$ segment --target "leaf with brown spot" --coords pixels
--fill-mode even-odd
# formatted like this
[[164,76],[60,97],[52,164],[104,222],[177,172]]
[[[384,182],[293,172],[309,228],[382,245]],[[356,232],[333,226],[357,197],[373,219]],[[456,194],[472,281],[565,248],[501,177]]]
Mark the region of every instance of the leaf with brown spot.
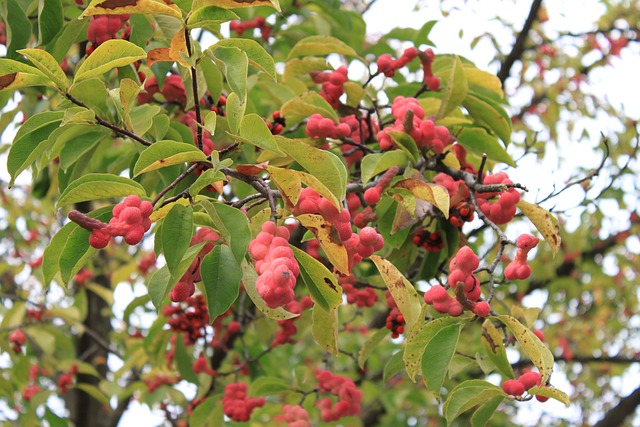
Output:
[[439,209],[444,214],[445,218],[448,218],[450,201],[448,191],[443,187],[435,184],[427,183],[421,181],[413,178],[407,178],[394,184],[393,188],[403,188],[412,192],[417,198],[431,203]]
[[513,370],[507,358],[505,347],[503,342],[503,338],[490,319],[486,319],[483,324],[481,340],[486,354],[489,359],[502,374],[507,378],[511,379],[515,378]]
[[188,51],[186,45],[185,33],[184,30],[180,29],[171,40],[170,48],[158,48],[150,50],[147,54],[147,64],[150,68],[155,62],[177,62],[185,67],[190,67],[190,64],[182,57],[181,52],[188,57]]
[[537,205],[529,203],[521,199],[516,205],[521,210],[523,214],[529,218],[534,225],[540,232],[551,248],[554,257],[560,246],[561,241],[560,228],[557,219],[547,210]]
[[0,58],[0,91],[31,86],[55,86],[53,82],[46,75],[36,68],[20,62],[4,58]]
[[348,262],[348,255],[346,249],[340,240],[338,236],[331,233],[334,229],[333,225],[320,215],[308,214],[304,214],[296,217],[304,227],[310,230],[315,235],[319,242],[328,259],[335,268],[342,274],[349,275]]
[[145,14],[166,15],[181,19],[182,13],[179,7],[169,0],[160,1],[154,0],[93,0],[80,17],[87,17],[95,15]]
[[291,246],[300,268],[300,275],[304,282],[314,303],[325,310],[331,310],[339,306],[342,302],[342,288],[338,283],[334,274],[329,271],[323,264],[303,251],[293,246]]
[[406,322],[406,330],[409,331],[422,319],[420,315],[424,303],[417,293],[414,287],[404,275],[390,262],[376,255],[370,257],[378,269],[384,281]]
[[334,355],[338,355],[338,312],[336,308],[327,311],[315,305],[312,312],[312,334],[317,343],[321,345],[325,350]]
[[550,386],[535,386],[528,390],[528,393],[532,395],[539,395],[549,397],[564,403],[566,407],[570,407],[570,400],[568,395],[560,390],[554,387]]
[[504,315],[495,317],[505,325],[518,341],[524,351],[538,369],[542,377],[542,383],[545,384],[553,372],[554,359],[552,354],[545,344],[541,342],[537,336],[512,316]]
[[236,170],[244,175],[255,176],[266,170],[266,166],[268,166],[269,162],[264,162],[256,164],[241,164],[236,166]]
[[99,76],[115,68],[126,66],[146,57],[146,53],[143,49],[128,41],[119,39],[115,40],[109,40],[98,46],[92,54],[82,62],[77,71],[74,80],[74,85],[82,81]]

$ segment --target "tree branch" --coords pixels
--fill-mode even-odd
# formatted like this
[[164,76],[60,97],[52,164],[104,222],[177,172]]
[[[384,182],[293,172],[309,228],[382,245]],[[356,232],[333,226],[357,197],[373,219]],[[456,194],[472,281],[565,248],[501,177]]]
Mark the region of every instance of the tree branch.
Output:
[[540,8],[542,4],[542,0],[534,0],[530,8],[529,14],[521,31],[518,35],[511,51],[505,60],[504,60],[498,73],[498,77],[503,84],[510,74],[511,69],[517,60],[519,61],[525,49],[525,43],[533,24],[537,18]]
[[633,414],[638,406],[640,406],[640,387],[639,387],[629,395],[621,399],[617,405],[606,413],[603,419],[594,425],[594,427],[616,427],[622,425],[624,421],[629,415]]

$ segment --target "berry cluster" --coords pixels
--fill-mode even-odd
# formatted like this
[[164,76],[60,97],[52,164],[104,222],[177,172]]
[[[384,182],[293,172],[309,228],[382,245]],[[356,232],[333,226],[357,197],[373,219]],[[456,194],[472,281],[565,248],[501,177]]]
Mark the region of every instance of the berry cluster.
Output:
[[286,404],[283,408],[283,412],[281,416],[278,417],[278,419],[287,423],[287,427],[312,427],[312,423],[310,419],[309,414],[306,409],[299,405],[294,405]]
[[286,125],[285,118],[281,116],[281,114],[279,110],[272,112],[271,118],[271,122],[265,121],[270,131],[274,135],[279,135],[282,131]]
[[339,98],[344,94],[344,85],[348,80],[348,70],[346,66],[341,66],[333,72],[329,72],[313,71],[309,73],[314,83],[318,84],[322,84],[322,88],[319,93],[333,108],[337,109],[340,104]]
[[[493,192],[487,193],[478,193],[477,203],[480,209],[487,217],[491,221],[500,225],[505,224],[511,221],[515,215],[516,211],[516,204],[520,199],[520,193],[514,188],[509,188],[505,191],[500,193]],[[492,175],[485,176],[483,183],[488,185],[495,184],[513,184],[506,173],[502,172]],[[492,201],[488,200],[498,196],[497,200]]]
[[272,31],[272,27],[267,24],[264,17],[258,16],[251,20],[242,22],[243,21],[230,21],[230,30],[241,36],[247,30],[256,28],[260,30],[262,39],[267,42]]
[[[296,342],[293,337],[297,332],[296,321],[300,318],[299,316],[294,318],[279,320],[277,322],[278,326],[281,328],[275,335],[271,344],[271,348],[288,343],[292,344]],[[293,300],[285,306],[285,309],[291,313],[297,314],[301,314],[303,310],[311,308],[313,306],[313,302],[307,294],[301,301]]]
[[392,338],[397,338],[404,333],[406,323],[404,317],[400,312],[399,308],[395,307],[390,312],[386,319],[386,323],[385,324],[386,328],[390,330]]
[[367,226],[371,222],[375,221],[378,217],[371,206],[367,206],[360,212],[355,215],[353,219],[354,225],[358,228],[363,228]]
[[22,347],[26,341],[26,336],[21,329],[15,329],[8,335],[9,342],[11,345],[12,350],[16,353],[20,353],[22,351]]
[[456,140],[445,126],[436,126],[434,121],[430,119],[424,119],[426,114],[415,98],[398,96],[394,100],[391,108],[393,116],[395,120],[393,124],[378,132],[376,136],[380,144],[381,150],[386,151],[396,148],[396,144],[388,132],[392,130],[405,132],[410,135],[419,147],[430,149],[436,154],[441,154],[445,148]]
[[156,256],[154,252],[152,252],[147,255],[142,257],[139,261],[137,265],[137,269],[142,275],[146,275],[152,267],[155,267],[156,263]]
[[386,171],[378,181],[375,186],[369,188],[365,191],[363,196],[366,203],[370,205],[374,205],[378,203],[381,197],[382,193],[390,184],[394,177],[398,174],[399,170],[399,166],[393,166]]
[[[510,379],[503,382],[502,387],[503,391],[507,394],[516,397],[521,397],[526,391],[535,386],[541,386],[541,376],[539,373],[531,371],[526,371],[516,380]],[[540,395],[536,395],[536,399],[541,402],[547,401],[548,397]]]
[[412,240],[415,245],[422,247],[428,251],[433,252],[438,252],[444,248],[444,244],[443,240],[439,231],[430,232],[423,228],[416,230]]
[[424,76],[423,81],[427,88],[431,91],[438,91],[440,88],[440,79],[433,74],[432,68],[432,64],[435,58],[435,55],[432,49],[429,48],[424,51],[424,57],[421,57],[423,69]]
[[531,274],[531,269],[527,262],[527,255],[530,250],[537,246],[539,239],[531,235],[523,234],[517,240],[517,249],[515,257],[507,266],[504,271],[505,277],[509,280],[526,280]]
[[475,217],[475,209],[472,203],[468,201],[462,201],[450,207],[449,218],[449,223],[455,227],[461,228],[464,223],[473,221]]
[[217,376],[217,371],[209,367],[207,359],[203,353],[196,360],[193,365],[193,371],[197,374],[204,373],[213,377]]
[[238,382],[225,385],[223,400],[223,406],[224,414],[232,420],[238,422],[249,421],[251,414],[255,408],[264,406],[266,400],[262,397],[256,398],[248,397],[247,392],[247,383]]
[[[153,101],[155,93],[161,93],[167,102],[172,102],[177,103],[183,106],[186,105],[186,100],[187,94],[181,76],[176,74],[171,74],[165,78],[162,90],[161,91],[156,78],[154,75],[145,80],[144,91],[140,92],[137,97],[138,103],[143,104]],[[140,73],[140,77],[144,80],[144,74]]]
[[191,345],[205,335],[205,328],[210,322],[206,301],[201,293],[186,300],[187,305],[184,309],[181,305],[168,305],[163,308],[162,313],[166,318],[172,332],[184,332],[184,340],[186,345]]
[[[450,197],[449,223],[454,226],[460,228],[465,222],[469,222],[473,220],[475,216],[475,209],[473,205],[470,201],[470,196],[468,188],[463,180],[455,180],[450,176],[443,173],[439,173],[434,178],[435,183],[446,188]],[[472,165],[466,163],[466,153],[461,146],[454,144],[453,148],[460,163],[462,168],[472,173],[476,173]]]
[[183,302],[193,295],[195,291],[195,282],[201,281],[200,267],[203,259],[213,248],[216,243],[221,237],[211,229],[203,227],[197,230],[196,234],[191,238],[190,247],[203,242],[207,242],[202,248],[187,270],[169,293],[170,299],[174,302]]
[[378,296],[375,291],[375,290],[369,287],[360,288],[356,288],[355,285],[357,281],[355,275],[351,274],[347,276],[342,276],[338,278],[338,282],[342,287],[344,293],[349,304],[355,304],[356,306],[361,308],[366,307],[371,307],[378,301]]
[[328,138],[337,139],[349,136],[352,132],[350,126],[345,123],[336,124],[332,119],[323,117],[321,114],[315,113],[310,116],[307,122],[306,133],[310,138]]
[[143,379],[148,391],[152,392],[156,390],[160,387],[165,384],[171,386],[179,383],[180,377],[176,375],[165,373],[160,374],[156,374],[150,377],[147,377]]
[[63,394],[67,392],[69,387],[73,384],[73,378],[76,374],[78,372],[78,368],[77,364],[73,364],[68,371],[60,375],[57,381],[57,385],[59,390]]
[[384,54],[378,57],[376,62],[378,69],[378,73],[383,73],[387,77],[392,77],[395,73],[395,71],[407,65],[411,61],[418,56],[418,51],[415,47],[411,47],[404,50],[403,54],[395,61],[389,54]]
[[328,398],[319,400],[316,405],[321,411],[321,417],[322,421],[327,422],[336,421],[345,416],[356,416],[360,411],[360,407],[362,399],[362,393],[356,387],[355,383],[351,379],[334,375],[329,370],[319,370],[316,375],[320,392],[328,392],[338,397],[338,401],[333,405],[332,400]]
[[[359,118],[355,115],[350,115],[340,118],[340,122],[349,126],[351,132],[348,136],[350,139],[359,144],[364,144],[371,138],[372,134],[376,134],[379,130],[379,126],[377,122],[370,117],[364,118]],[[364,151],[358,148],[356,145],[345,143],[340,145],[340,147],[348,167],[350,167],[362,159],[364,155]]]
[[284,306],[293,300],[297,277],[300,272],[299,266],[289,245],[290,231],[284,226],[279,227],[273,222],[269,221],[262,224],[262,230],[249,245],[249,252],[255,261],[255,268],[259,275],[256,286],[258,292],[268,307],[273,308]]
[[101,249],[107,246],[112,237],[123,236],[126,243],[130,245],[134,245],[140,243],[145,233],[151,226],[151,221],[149,217],[153,211],[153,207],[151,203],[147,201],[142,201],[138,196],[132,195],[126,197],[122,202],[118,204],[112,209],[113,217],[107,224],[95,219],[89,217],[77,211],[73,210],[69,212],[68,217],[72,220],[91,232],[89,239],[89,244],[96,249]]
[[109,40],[114,39],[117,33],[123,28],[131,16],[127,14],[122,14],[120,15],[99,15],[91,16],[87,30],[86,36],[88,41],[92,43],[94,49],[101,44]]
[[89,270],[86,268],[82,268],[79,272],[75,274],[73,279],[75,284],[80,287],[85,286],[88,280],[92,278],[93,278],[93,273]]

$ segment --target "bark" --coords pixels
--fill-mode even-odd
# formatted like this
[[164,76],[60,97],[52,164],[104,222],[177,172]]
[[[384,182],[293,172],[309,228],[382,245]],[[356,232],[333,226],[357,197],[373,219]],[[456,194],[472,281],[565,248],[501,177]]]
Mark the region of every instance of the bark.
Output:
[[621,399],[619,403],[605,414],[604,418],[594,425],[594,427],[614,427],[621,426],[627,417],[633,414],[640,404],[640,387],[639,387],[629,395]]

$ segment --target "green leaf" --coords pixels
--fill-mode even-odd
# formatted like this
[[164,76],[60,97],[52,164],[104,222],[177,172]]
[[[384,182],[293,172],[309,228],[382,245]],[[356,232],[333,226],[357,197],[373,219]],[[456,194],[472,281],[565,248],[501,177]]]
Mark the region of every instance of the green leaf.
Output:
[[245,291],[257,308],[268,317],[275,320],[284,320],[300,316],[298,315],[287,311],[281,307],[274,309],[269,308],[256,290],[256,283],[258,276],[254,267],[245,261],[243,261],[241,265],[243,274],[242,281],[243,282]]
[[554,359],[552,354],[545,344],[541,342],[539,338],[517,320],[511,316],[506,315],[496,316],[510,331],[518,341],[524,351],[534,364],[542,376],[542,384],[546,384],[553,371]]
[[[274,9],[279,12],[281,12],[281,8],[278,0],[214,0],[217,7],[234,9],[235,8],[244,8],[261,6],[270,7]],[[195,9],[199,7],[203,4],[207,4],[211,2],[211,0],[194,0],[193,7]]]
[[231,137],[245,143],[247,143],[263,149],[272,151],[281,156],[286,156],[279,148],[273,135],[262,118],[256,114],[252,113],[244,116],[240,122],[239,135],[231,135]]
[[56,206],[56,209],[67,205],[85,201],[109,198],[116,198],[125,197],[130,195],[145,196],[147,195],[142,185],[130,179],[109,174],[97,173],[85,175],[78,179],[70,183],[60,197]]
[[199,380],[198,375],[194,372],[192,360],[191,355],[193,352],[188,351],[181,336],[176,340],[175,347],[175,354],[176,366],[180,374],[181,378],[191,383],[195,384],[199,384]]
[[428,343],[426,347],[421,361],[422,373],[427,388],[431,391],[438,402],[440,402],[440,394],[447,370],[455,353],[460,335],[460,324],[454,324],[445,327],[436,332]]
[[154,143],[143,151],[140,155],[134,167],[133,172],[135,176],[162,168],[187,162],[207,162],[206,155],[194,145],[186,143],[168,140],[162,140]]
[[33,64],[56,84],[57,88],[64,92],[68,89],[69,83],[65,74],[55,58],[49,53],[41,49],[22,49],[17,52],[27,57]]
[[462,104],[472,117],[481,125],[487,126],[490,129],[504,142],[505,146],[510,142],[512,128],[510,118],[501,106],[495,102],[487,98],[482,97],[476,94],[469,94],[464,100]]
[[189,426],[191,427],[220,426],[224,424],[224,418],[222,401],[221,396],[217,395],[209,397],[201,403],[197,405],[189,417]]
[[288,381],[278,377],[263,376],[258,378],[251,382],[249,395],[254,396],[265,396],[286,393],[292,389],[292,384]]
[[392,130],[387,132],[388,134],[399,148],[404,151],[409,158],[413,163],[417,163],[420,156],[420,152],[415,141],[410,135],[402,131],[398,131]]
[[32,326],[24,328],[24,332],[30,340],[34,342],[45,355],[50,356],[54,353],[56,349],[55,336],[50,333],[42,328],[38,326]]
[[105,407],[109,407],[110,403],[109,398],[106,394],[97,387],[86,383],[78,383],[73,387],[85,392],[87,394],[95,399],[99,402]]
[[221,234],[229,245],[234,256],[238,264],[241,264],[244,259],[250,241],[252,237],[247,217],[243,212],[236,208],[220,203],[213,203],[209,201],[203,201],[202,204],[216,226],[216,230]]
[[51,133],[58,128],[65,113],[60,111],[58,112],[45,112],[37,114],[28,119],[18,130],[8,154],[7,161],[7,169],[11,176],[9,185],[12,186],[17,176],[34,162],[46,150],[49,145],[48,139]]
[[67,427],[68,425],[68,421],[63,418],[59,417],[50,410],[48,406],[45,409],[45,414],[44,419],[48,422],[50,427]]
[[328,311],[337,307],[342,303],[342,288],[338,283],[334,274],[329,271],[323,264],[303,251],[293,246],[291,246],[300,268],[300,274],[305,284],[314,303],[323,309]]
[[386,383],[389,379],[403,371],[405,366],[403,358],[404,354],[404,350],[400,350],[393,354],[393,355],[387,362],[384,367],[383,372],[383,383]]
[[205,296],[211,322],[215,321],[217,317],[225,312],[234,303],[238,296],[239,292],[239,285],[243,275],[240,267],[231,249],[227,245],[219,244],[214,246],[213,250],[203,260],[201,266],[201,273],[204,284]]
[[38,4],[38,9],[39,45],[47,45],[60,31],[64,23],[63,16],[62,0],[41,0]]
[[360,369],[363,369],[368,358],[379,345],[389,334],[390,330],[385,327],[383,327],[368,337],[364,343],[358,354],[358,358],[357,362]]
[[[82,132],[67,141],[63,146],[59,154],[60,168],[65,172],[87,153],[95,148],[109,133],[98,127],[91,127],[89,132]],[[84,129],[88,128],[83,126]],[[56,141],[59,142],[60,138]],[[83,110],[89,112],[89,110]]]
[[229,127],[231,134],[237,134],[239,130],[241,121],[244,116],[246,108],[246,98],[241,99],[236,92],[232,92],[227,98],[226,110]]
[[568,395],[560,390],[551,386],[535,386],[528,390],[528,393],[532,395],[537,395],[549,397],[564,403],[567,408],[570,407],[570,400]]
[[514,379],[515,375],[507,357],[506,351],[501,334],[495,327],[490,319],[486,319],[483,324],[483,331],[481,339],[486,354],[503,376],[509,379]]
[[214,6],[204,6],[193,11],[189,16],[187,23],[187,29],[202,28],[210,26],[214,26],[227,21],[240,19],[238,15],[232,11]]
[[288,59],[296,57],[317,56],[325,56],[334,53],[359,58],[359,55],[349,46],[340,40],[334,37],[321,35],[313,35],[305,38],[296,43],[289,52]]
[[43,254],[42,269],[45,287],[48,287],[56,274],[60,271],[59,262],[61,254],[68,239],[71,233],[78,225],[72,222],[69,222],[62,227],[53,237],[45,249]]
[[515,163],[511,157],[500,144],[496,137],[487,133],[485,129],[479,128],[464,127],[457,135],[457,141],[464,147],[480,155],[481,156],[486,153],[489,160],[506,163],[510,166],[515,167]]
[[429,35],[434,26],[440,21],[437,20],[432,20],[426,22],[418,31],[414,37],[413,41],[416,47],[418,47],[422,44],[426,44],[428,45],[435,46],[435,44],[429,39]]
[[98,77],[107,72],[115,68],[125,66],[146,58],[146,52],[141,48],[128,41],[120,39],[112,39],[100,44],[95,50],[80,66],[77,70],[74,80],[74,84],[94,77]]
[[452,67],[449,74],[446,85],[444,89],[444,93],[440,107],[436,115],[436,119],[441,119],[447,116],[465,100],[468,90],[468,85],[463,65],[458,56],[455,55],[452,63]]
[[316,92],[307,92],[288,101],[280,108],[281,114],[287,121],[287,125],[290,126],[306,119],[313,114],[319,114],[324,117],[332,119],[336,123],[340,122],[337,114],[330,104]]
[[193,198],[204,189],[213,183],[217,181],[224,180],[226,179],[225,175],[220,171],[213,169],[207,169],[206,171],[199,175],[195,182],[189,187],[189,193]]
[[220,47],[233,47],[238,48],[246,54],[250,65],[254,66],[268,75],[275,81],[277,80],[277,76],[274,59],[259,43],[251,39],[235,38],[229,39],[221,39],[211,48]]
[[161,235],[163,250],[169,272],[174,273],[178,267],[190,245],[190,243],[193,233],[193,209],[189,206],[185,206],[174,203],[164,220]]
[[312,71],[326,69],[328,66],[326,59],[313,57],[304,57],[302,58],[295,58],[287,61],[283,77],[285,81],[307,74]]
[[30,42],[32,26],[30,21],[26,14],[23,6],[15,0],[8,0],[3,5],[2,9],[6,9],[6,16],[3,10],[3,20],[6,26],[7,46],[7,52],[6,56],[10,58],[15,58],[17,50],[25,47]]
[[516,205],[522,212],[525,216],[529,218],[534,225],[540,232],[551,248],[554,257],[560,247],[561,239],[559,223],[556,217],[545,209],[537,205],[529,203],[521,199]]
[[472,427],[485,427],[490,419],[493,415],[500,404],[503,402],[504,398],[503,396],[497,396],[492,398],[481,404],[471,417],[471,423]]
[[333,309],[326,311],[318,306],[314,306],[312,312],[312,334],[316,342],[324,348],[328,352],[334,355],[338,355],[338,313],[337,309]]
[[451,317],[443,317],[430,321],[421,327],[417,327],[411,330],[406,337],[406,343],[403,357],[407,373],[410,379],[415,382],[415,378],[417,374],[421,373],[423,355],[427,346],[432,339],[443,329],[455,325],[459,325],[462,319]]
[[398,269],[390,262],[376,255],[369,257],[374,262],[391,294],[406,322],[406,331],[410,332],[418,322],[424,321],[420,316],[424,303],[417,293],[414,287]]
[[212,59],[225,76],[228,83],[232,91],[237,93],[241,100],[245,100],[247,96],[247,85],[248,65],[249,61],[246,53],[241,49],[237,47],[226,47],[214,45],[213,47],[206,50],[205,53]]
[[483,380],[470,380],[462,383],[455,387],[449,394],[443,408],[443,412],[448,426],[464,412],[478,405],[483,404],[494,397],[505,396],[501,388]]
[[361,164],[361,176],[363,185],[365,185],[375,176],[387,170],[393,166],[406,166],[408,162],[407,154],[401,150],[392,150],[382,153],[374,153],[365,155],[362,159]]

